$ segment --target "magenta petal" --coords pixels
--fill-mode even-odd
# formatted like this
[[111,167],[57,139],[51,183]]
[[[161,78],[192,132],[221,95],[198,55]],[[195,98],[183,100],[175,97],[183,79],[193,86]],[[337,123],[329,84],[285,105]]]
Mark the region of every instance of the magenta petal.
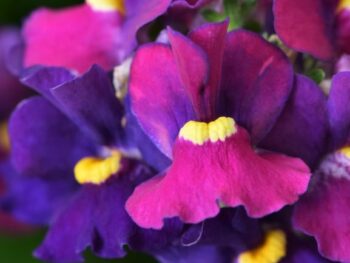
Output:
[[195,146],[191,142],[180,139],[175,142],[173,163],[165,175],[158,176],[138,186],[127,202],[126,209],[136,223],[142,227],[151,228],[161,228],[163,224],[163,219],[177,216],[187,223],[197,223],[207,218],[213,217],[219,213],[219,203],[232,207],[243,205],[251,217],[260,217],[279,210],[285,205],[294,203],[300,194],[305,192],[310,178],[309,169],[301,160],[271,153],[263,153],[257,154],[252,148],[247,134],[244,129],[239,128],[238,132],[223,142],[212,143],[208,142],[201,146]]
[[223,21],[225,22],[207,24],[201,27],[190,33],[190,39],[202,48],[206,53],[208,57],[210,68],[209,78],[207,86],[203,95],[205,101],[207,101],[208,105],[211,114],[208,115],[213,116],[216,111],[216,105],[218,98],[220,85],[221,75],[223,56],[225,45],[225,41],[227,33],[228,21]]
[[336,37],[338,46],[340,47],[342,51],[348,54],[350,53],[350,9],[346,8],[340,12],[337,16],[337,22],[336,31],[337,35]]
[[260,145],[262,148],[284,153],[293,156],[301,158],[309,165],[312,166],[316,164],[321,156],[325,153],[326,147],[326,138],[328,125],[327,106],[326,97],[313,81],[301,75],[297,75],[294,84],[294,88],[284,110],[276,124]]
[[294,212],[294,225],[299,229],[306,233],[315,237],[317,241],[320,253],[330,259],[343,262],[350,262],[350,234],[350,183],[348,179],[344,178],[328,178],[327,181],[321,183],[315,186],[315,188],[298,203]]
[[350,109],[349,105],[350,97],[350,72],[342,72],[335,75],[332,80],[332,84],[329,96],[328,105],[329,118],[330,122],[330,127],[332,135],[332,140],[334,150],[335,149],[344,145],[347,141],[350,131]]
[[119,61],[117,50],[117,42],[121,20],[121,15],[117,12],[97,12],[93,10],[86,4],[59,10],[40,9],[34,12],[26,22],[23,33],[25,41],[26,47],[24,62],[25,66],[30,66],[39,64],[49,66],[61,66],[79,71],[81,73],[85,72],[92,64],[98,64],[108,70],[113,68]]
[[329,1],[331,3],[326,3],[327,1],[315,0],[275,0],[274,5],[275,29],[278,35],[286,45],[298,51],[309,53],[316,57],[327,60],[332,58],[335,54],[333,45],[331,32],[335,17],[335,5],[337,1]]
[[177,68],[171,49],[167,46],[160,44],[152,44],[141,47],[136,54],[132,65],[130,81],[131,108],[145,132],[153,141],[162,152],[170,158],[172,155],[172,145],[176,138],[180,129],[188,120],[195,119],[195,115],[190,101],[178,77]]
[[250,131],[251,136],[254,143],[259,142],[270,130],[281,113],[289,96],[293,86],[294,73],[292,67],[284,54],[279,49],[256,34],[246,31],[238,30],[229,33],[226,42],[223,65],[223,70],[221,84],[222,89],[221,96],[222,115],[227,116],[233,116],[238,123]]
[[205,93],[209,69],[207,56],[203,50],[188,38],[179,33],[174,31],[169,28],[168,33],[169,39],[174,57],[176,62],[181,81],[191,100],[195,111],[198,117],[203,120],[213,117],[214,112],[205,112],[211,108],[207,103],[206,96],[202,94]]

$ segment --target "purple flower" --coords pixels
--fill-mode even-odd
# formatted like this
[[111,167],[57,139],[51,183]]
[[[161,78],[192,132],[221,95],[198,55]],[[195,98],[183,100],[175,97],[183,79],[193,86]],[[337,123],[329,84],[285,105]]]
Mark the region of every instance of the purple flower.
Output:
[[[264,151],[255,151],[250,143],[259,144],[273,128],[285,107],[293,87],[293,72],[285,56],[278,49],[255,34],[240,30],[227,34],[227,22],[216,24],[207,24],[192,32],[187,38],[169,29],[168,33],[171,46],[160,44],[148,44],[139,49],[135,56],[131,70],[130,88],[131,108],[143,129],[163,153],[172,159],[172,165],[157,176],[137,187],[125,206],[132,217],[141,227],[162,228],[162,219],[177,216],[187,223],[197,223],[218,213],[221,206],[235,207],[243,204],[250,216],[259,217],[277,211],[285,205],[294,203],[306,189],[310,178],[307,166],[299,159]],[[297,125],[299,121],[293,119],[299,108],[293,106],[288,117]],[[300,122],[301,128],[310,122],[302,117]],[[314,142],[319,142],[323,135],[321,130]],[[318,102],[318,90],[314,96],[311,90],[310,95]]]
[[[6,202],[11,210],[25,218],[31,218],[32,211],[24,210],[29,208],[38,209],[36,221],[41,222],[53,221],[53,225],[45,241],[37,253],[38,257],[48,260],[74,262],[81,258],[80,254],[86,247],[91,245],[97,254],[106,257],[119,257],[124,255],[122,247],[134,233],[135,226],[124,210],[124,202],[136,183],[142,181],[143,176],[149,176],[150,171],[139,169],[140,164],[133,164],[115,150],[122,146],[122,131],[121,120],[123,112],[121,105],[115,96],[111,81],[106,73],[99,66],[95,66],[78,78],[63,68],[34,68],[27,71],[22,81],[42,94],[22,102],[12,115],[9,123],[12,146],[12,160],[16,169],[25,177],[17,184],[13,184]],[[62,181],[61,195],[55,194],[49,189],[57,189]],[[32,187],[27,191],[32,193],[31,198],[25,200],[25,187]],[[66,205],[58,205],[65,197],[66,191]],[[73,181],[74,175],[77,181],[84,186],[77,187],[77,183]],[[70,241],[69,248],[65,246],[68,239]],[[51,203],[49,209],[43,207]],[[72,223],[74,227],[76,232],[72,232]],[[119,220],[115,220],[116,214]]]
[[349,232],[350,230],[349,212],[350,188],[349,176],[350,162],[348,143],[349,145],[350,125],[350,112],[347,105],[350,98],[350,85],[349,87],[350,75],[348,72],[337,73],[333,78],[332,84],[327,104],[328,108],[330,135],[330,139],[329,152],[324,157],[314,174],[309,191],[297,204],[295,209],[293,218],[295,227],[307,234],[315,237],[317,241],[320,253],[331,260],[346,262],[350,261],[350,254],[348,248],[350,244]]

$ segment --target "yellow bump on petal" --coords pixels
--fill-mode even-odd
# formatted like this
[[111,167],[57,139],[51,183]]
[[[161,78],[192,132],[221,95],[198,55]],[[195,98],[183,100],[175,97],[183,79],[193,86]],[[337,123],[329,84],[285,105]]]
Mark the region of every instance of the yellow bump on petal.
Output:
[[350,0],[340,0],[337,7],[337,12],[339,12],[345,9],[350,9]]
[[237,131],[234,119],[229,117],[220,117],[214,121],[207,123],[203,122],[191,121],[187,122],[181,129],[178,136],[197,145],[203,145],[205,142],[210,141],[214,143],[218,141],[224,141],[233,134]]
[[94,9],[100,11],[114,11],[116,10],[123,14],[125,14],[125,5],[124,0],[86,0],[87,4],[88,4]]
[[350,158],[350,146],[347,146],[342,148],[338,151],[345,156],[345,157]]
[[277,263],[286,255],[286,251],[287,241],[286,236],[284,232],[280,230],[272,230],[267,233],[263,244],[256,248],[252,250],[241,253],[238,257],[238,263]]
[[110,156],[106,158],[87,157],[82,159],[75,165],[74,172],[77,183],[84,184],[89,183],[98,185],[103,183],[109,179],[112,175],[118,172],[121,166],[121,160],[122,156],[120,152],[116,151],[112,151]]
[[10,141],[8,131],[8,126],[6,122],[4,122],[0,124],[0,146],[7,151],[11,150],[10,149]]
[[198,145],[202,145],[209,139],[209,135],[208,124],[204,122],[190,121],[189,121],[182,127],[179,133],[179,136],[184,139],[193,142],[193,143]]

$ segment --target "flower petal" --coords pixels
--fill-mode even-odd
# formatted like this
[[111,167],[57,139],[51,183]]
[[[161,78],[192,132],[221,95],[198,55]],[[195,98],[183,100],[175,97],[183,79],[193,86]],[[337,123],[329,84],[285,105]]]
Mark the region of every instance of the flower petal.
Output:
[[328,123],[327,108],[327,103],[326,98],[316,84],[311,80],[301,75],[297,75],[294,84],[294,89],[284,110],[273,128],[259,146],[266,149],[284,153],[291,156],[302,158],[308,165],[312,167],[318,162],[320,157],[325,153],[326,147],[326,140]]
[[349,137],[350,133],[350,108],[348,107],[348,103],[350,99],[350,72],[342,72],[335,75],[332,80],[332,83],[328,101],[328,110],[330,126],[332,137],[332,148],[335,149],[344,145]]
[[176,63],[170,48],[162,44],[149,44],[140,48],[135,55],[132,66],[129,85],[132,110],[144,131],[164,154],[170,158],[172,155],[172,145],[175,140],[182,125],[191,119],[195,119],[195,115],[190,101],[178,77]]
[[42,245],[36,250],[35,255],[42,260],[53,262],[82,262],[82,253],[89,245],[96,255],[105,258],[118,258],[123,257],[126,253],[123,245],[128,245],[134,248],[150,251],[158,250],[169,244],[172,240],[182,229],[182,223],[174,220],[168,224],[165,231],[144,230],[137,228],[126,212],[124,206],[126,200],[141,177],[145,178],[151,175],[150,170],[146,167],[136,162],[124,159],[121,172],[112,177],[105,183],[101,185],[84,185],[74,198],[68,203],[55,220],[46,237]]
[[73,80],[76,76],[70,71],[64,68],[56,67],[51,67],[35,66],[24,70],[21,76],[21,82],[25,85],[33,89],[43,96],[59,109],[59,105],[56,100],[51,93],[51,89],[57,86],[61,85],[65,83]]
[[50,178],[72,176],[75,163],[83,157],[94,153],[94,149],[87,138],[80,131],[77,127],[58,110],[46,100],[40,97],[34,97],[23,102],[19,105],[12,115],[9,124],[9,129],[11,142],[12,160],[16,169],[21,173],[33,176],[49,176]]
[[335,21],[336,5],[337,1],[330,1],[310,0],[306,1],[302,0],[275,0],[274,5],[275,29],[278,35],[286,45],[298,51],[309,53],[314,56],[326,60],[331,59],[335,55],[334,44],[331,40],[335,38],[332,28]]
[[345,53],[349,54],[350,52],[350,47],[349,43],[350,39],[350,12],[348,8],[345,8],[337,14],[336,20],[336,35],[337,43],[340,49]]
[[210,91],[209,93],[206,86],[208,80],[209,68],[208,59],[206,54],[202,48],[183,35],[168,28],[168,35],[172,50],[177,66],[177,70],[182,84],[191,100],[194,109],[199,119],[206,120],[215,117],[213,112],[208,111],[213,108],[209,103],[209,99]]
[[126,12],[126,17],[123,26],[122,25],[121,37],[119,41],[121,46],[124,47],[118,52],[122,52],[120,55],[124,57],[130,53],[132,47],[133,49],[136,45],[136,35],[138,30],[143,26],[148,23],[152,21],[159,16],[165,13],[169,6],[172,0],[146,0],[148,1],[140,0],[125,0]]
[[228,20],[220,23],[210,23],[198,28],[190,33],[189,38],[195,43],[201,47],[207,54],[210,67],[209,77],[207,85],[201,98],[206,102],[206,110],[209,111],[209,116],[215,116],[217,108],[217,104],[219,96],[222,67],[222,64],[226,38],[228,25]]
[[221,112],[223,116],[234,116],[235,120],[242,126],[249,130],[254,143],[259,142],[270,130],[281,113],[292,90],[294,76],[292,67],[283,53],[277,48],[256,34],[247,31],[237,30],[228,34],[224,56],[222,77],[221,84]]
[[350,242],[350,238],[349,234],[350,230],[350,220],[349,216],[350,210],[350,181],[346,178],[328,178],[326,181],[314,186],[316,187],[311,191],[298,202],[295,209],[293,218],[295,227],[307,234],[314,236],[317,241],[320,253],[333,261],[350,262],[350,254],[349,250]]
[[121,121],[123,113],[122,106],[115,96],[113,85],[106,72],[98,66],[94,65],[88,72],[81,76],[52,89],[52,94],[55,99],[60,105],[60,109],[80,127],[98,141],[108,145],[121,144],[122,130]]
[[82,258],[81,254],[88,246],[92,246],[93,250],[100,256],[109,258],[114,257],[121,257],[125,255],[123,245],[127,243],[128,238],[134,230],[134,225],[124,210],[124,204],[125,200],[132,190],[132,186],[125,180],[121,184],[120,180],[115,180],[101,186],[89,185],[84,186],[81,191],[77,194],[60,214],[54,222],[47,235],[43,243],[35,252],[35,256],[43,260],[53,262],[82,262]]
[[55,214],[67,201],[74,193],[77,189],[77,186],[72,177],[71,179],[65,177],[56,179],[50,178],[40,178],[33,176],[32,177],[19,175],[13,168],[9,161],[1,164],[0,169],[1,177],[4,179],[6,188],[4,194],[2,194],[0,204],[2,210],[12,215],[16,218],[23,222],[36,225],[38,224],[45,225],[49,224]]
[[112,69],[119,61],[118,52],[118,46],[115,40],[118,36],[122,20],[121,16],[117,11],[113,12],[99,12],[92,10],[87,4],[84,4],[59,10],[52,10],[43,8],[34,12],[25,23],[23,31],[26,47],[24,61],[26,67],[35,65],[60,66],[75,70],[82,73],[91,67],[92,64],[98,64],[108,70]]
[[137,148],[141,153],[143,160],[149,165],[158,171],[162,171],[171,165],[171,160],[162,153],[154,144],[141,128],[130,108],[130,98],[128,95],[124,103],[126,114],[126,120],[125,133],[126,137],[124,142],[128,151],[131,148]]
[[231,207],[243,205],[251,217],[260,217],[277,211],[287,204],[292,204],[297,200],[299,195],[305,192],[310,178],[309,169],[301,160],[271,153],[264,153],[256,154],[252,148],[247,133],[240,127],[236,133],[223,142],[219,141],[215,143],[207,142],[201,146],[195,145],[189,141],[179,138],[174,145],[174,157],[172,166],[167,170],[165,175],[159,175],[137,187],[127,202],[126,206],[127,210],[135,222],[142,227],[160,229],[163,225],[162,219],[179,216],[185,223],[197,223],[207,218],[216,216],[219,211],[219,203]]

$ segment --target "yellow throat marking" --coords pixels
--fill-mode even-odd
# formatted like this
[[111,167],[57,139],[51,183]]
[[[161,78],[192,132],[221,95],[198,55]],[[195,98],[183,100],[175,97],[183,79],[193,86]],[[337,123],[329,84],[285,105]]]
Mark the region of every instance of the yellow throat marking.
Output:
[[279,230],[272,230],[267,233],[263,244],[256,248],[252,250],[241,253],[238,258],[238,263],[276,263],[280,261],[286,254],[286,247],[287,243],[286,236],[283,231]]
[[337,7],[337,12],[339,12],[345,9],[349,9],[350,7],[350,0],[340,0]]
[[229,117],[221,117],[213,121],[208,123],[204,122],[190,121],[185,124],[181,129],[179,133],[179,137],[191,142],[197,145],[202,145],[208,141],[214,143],[218,141],[224,141],[233,134],[236,133],[237,130],[234,119]]
[[119,171],[121,164],[121,159],[122,157],[120,152],[116,151],[112,151],[111,155],[109,157],[105,158],[87,157],[82,159],[75,165],[74,170],[75,178],[78,183],[83,184],[89,183],[98,185],[103,183],[108,180],[111,176]]
[[347,146],[342,148],[338,151],[346,157],[350,159],[350,146]]
[[125,5],[124,0],[86,0],[87,3],[94,9],[100,11],[114,11],[116,10],[123,14],[125,14]]

